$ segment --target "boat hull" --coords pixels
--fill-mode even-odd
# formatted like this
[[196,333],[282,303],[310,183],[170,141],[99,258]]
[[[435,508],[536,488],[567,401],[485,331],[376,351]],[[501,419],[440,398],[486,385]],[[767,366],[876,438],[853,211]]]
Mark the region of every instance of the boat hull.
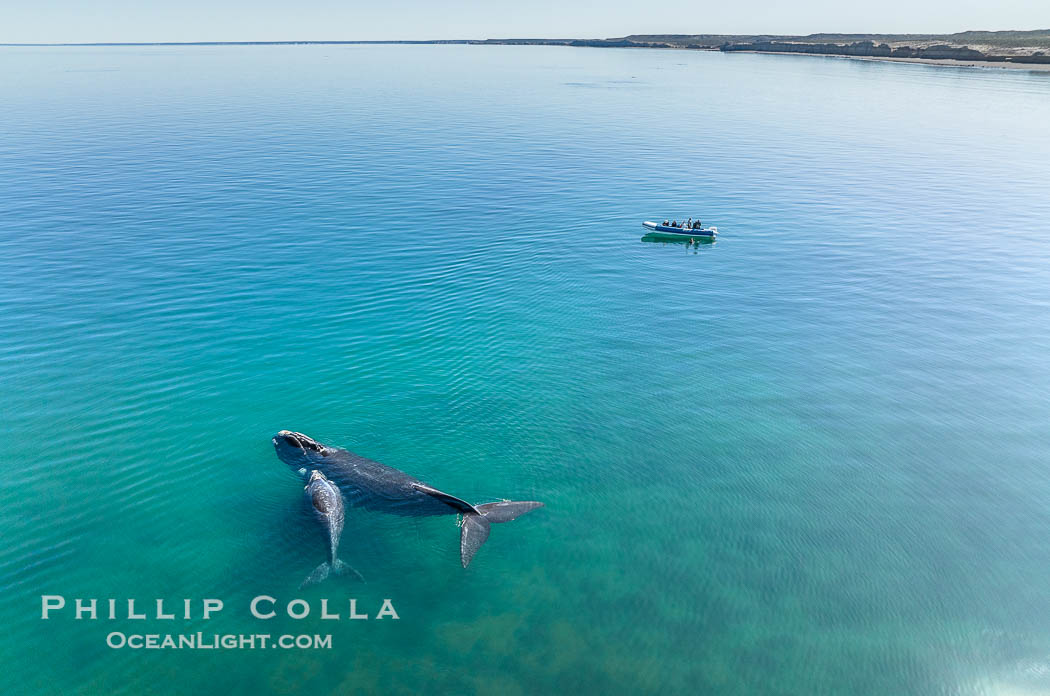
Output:
[[672,238],[685,239],[701,237],[715,237],[717,234],[717,227],[710,227],[699,229],[689,229],[667,226],[652,222],[647,221],[643,223],[643,227],[651,231],[650,235]]
[[676,235],[661,235],[660,233],[650,232],[641,237],[641,242],[667,244],[683,244],[688,246],[695,245],[708,245],[716,243],[718,237],[712,236],[707,236],[687,237]]

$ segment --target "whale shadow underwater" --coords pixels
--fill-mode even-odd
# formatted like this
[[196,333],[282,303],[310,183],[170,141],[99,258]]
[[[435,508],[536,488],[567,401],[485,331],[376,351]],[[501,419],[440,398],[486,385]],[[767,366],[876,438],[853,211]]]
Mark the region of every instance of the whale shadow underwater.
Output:
[[316,470],[339,489],[350,507],[360,507],[386,513],[411,517],[457,514],[462,515],[460,548],[461,563],[465,569],[476,553],[488,538],[491,524],[508,522],[544,504],[536,501],[503,501],[475,505],[434,488],[404,472],[340,448],[324,445],[301,433],[283,430],[272,438],[277,456],[307,481]]

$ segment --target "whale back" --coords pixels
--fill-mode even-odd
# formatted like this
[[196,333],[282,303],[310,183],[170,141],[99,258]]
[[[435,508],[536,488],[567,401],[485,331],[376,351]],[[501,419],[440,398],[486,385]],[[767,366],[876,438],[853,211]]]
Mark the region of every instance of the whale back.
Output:
[[402,471],[342,449],[336,449],[317,462],[317,468],[342,490],[349,504],[405,516],[425,516],[464,513],[474,511],[473,506],[463,500],[442,492]]

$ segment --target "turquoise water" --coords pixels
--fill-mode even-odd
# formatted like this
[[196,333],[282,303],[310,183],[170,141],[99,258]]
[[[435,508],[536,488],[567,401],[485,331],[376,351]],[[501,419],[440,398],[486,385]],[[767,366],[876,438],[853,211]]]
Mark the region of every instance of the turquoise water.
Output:
[[[281,693],[417,693],[1020,694],[1050,691],[1050,75],[795,57],[666,51],[464,46],[271,46],[0,49],[0,609],[4,694]],[[301,517],[301,483],[274,455],[270,435],[287,427],[397,467],[466,500],[538,499],[547,507],[497,528],[467,570],[460,568],[455,518],[403,518],[350,509],[341,553],[366,579],[295,589],[325,553],[316,531]],[[331,633],[332,650],[138,651],[105,647],[110,632]],[[69,610],[42,622],[41,594],[139,600],[221,597],[227,607],[211,620],[75,621]],[[694,246],[642,242],[641,220],[693,215],[722,230],[717,243]],[[246,606],[258,594],[311,600],[313,616],[255,621]],[[341,607],[349,596],[371,615],[390,597],[401,619],[325,622],[316,617],[321,597]]]

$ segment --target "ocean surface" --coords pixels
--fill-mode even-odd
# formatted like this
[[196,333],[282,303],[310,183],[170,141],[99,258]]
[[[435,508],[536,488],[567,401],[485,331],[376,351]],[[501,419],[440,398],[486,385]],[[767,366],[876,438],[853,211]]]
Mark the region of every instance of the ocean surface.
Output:
[[[1036,694],[1050,691],[1050,74],[784,56],[546,46],[290,46],[0,48],[0,683],[5,696],[28,694],[852,694]],[[473,502],[540,499],[547,506],[494,530],[468,569],[460,567],[455,517],[405,518],[349,509],[340,555],[364,575],[296,589],[324,556],[323,540],[302,509],[302,481],[276,458],[269,438],[285,427],[381,461]],[[332,634],[331,650],[131,650],[106,647],[108,633]],[[141,608],[193,598],[191,620],[73,619],[73,598],[136,600]],[[642,220],[691,217],[720,227],[717,243],[696,245],[642,242]],[[277,619],[254,620],[247,603],[263,593],[279,599]],[[42,594],[63,594],[70,606],[42,621]],[[282,607],[299,596],[313,606],[308,619],[288,619]],[[199,616],[203,598],[222,598],[226,608],[208,621]],[[383,598],[390,598],[400,618],[375,620]],[[323,597],[344,617],[337,622],[318,618]],[[349,597],[372,619],[347,620]]]

